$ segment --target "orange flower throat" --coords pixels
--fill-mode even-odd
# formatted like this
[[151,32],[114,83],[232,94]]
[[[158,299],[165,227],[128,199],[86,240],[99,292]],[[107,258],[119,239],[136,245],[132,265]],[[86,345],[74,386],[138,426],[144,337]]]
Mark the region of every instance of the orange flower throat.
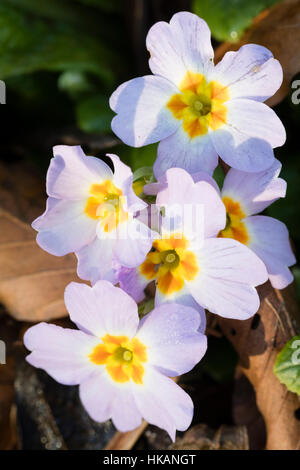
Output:
[[144,368],[143,363],[147,362],[146,346],[141,343],[137,338],[130,339],[126,336],[114,336],[107,334],[102,339],[103,343],[97,345],[89,356],[89,358],[95,365],[105,365],[107,372],[114,381],[120,383],[125,383],[131,380],[136,384],[143,384]]
[[128,219],[128,215],[123,208],[124,204],[124,197],[121,190],[115,186],[111,180],[107,180],[100,184],[93,184],[90,188],[90,196],[87,201],[85,209],[85,213],[90,217],[97,220],[100,220],[104,232],[110,232],[116,228],[118,224],[124,222]]
[[185,282],[194,279],[199,270],[195,254],[189,250],[189,242],[183,237],[177,239],[175,234],[168,239],[154,240],[153,247],[140,267],[140,273],[149,280],[157,280],[157,288],[165,295],[170,295],[181,290]]
[[227,114],[227,109],[224,104],[229,98],[228,88],[215,81],[207,82],[205,77],[201,74],[188,71],[185,77],[179,86],[181,93],[173,95],[167,104],[168,109],[170,110],[175,118],[183,121],[183,130],[192,138],[207,134],[209,128],[215,130],[222,126],[226,122]]
[[226,227],[219,233],[218,237],[227,238],[232,238],[244,244],[247,244],[250,238],[245,224],[243,220],[246,216],[242,210],[239,202],[234,201],[227,196],[223,198],[223,202],[226,208],[227,220]]

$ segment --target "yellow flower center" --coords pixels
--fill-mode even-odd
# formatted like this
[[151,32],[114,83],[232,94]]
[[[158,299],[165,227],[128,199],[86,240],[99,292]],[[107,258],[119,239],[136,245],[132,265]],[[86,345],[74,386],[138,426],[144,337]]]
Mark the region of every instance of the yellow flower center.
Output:
[[207,133],[209,128],[215,130],[222,126],[226,122],[227,114],[227,109],[224,104],[229,98],[228,88],[215,81],[207,82],[204,75],[188,71],[185,77],[179,86],[181,93],[173,95],[167,104],[168,109],[170,110],[175,118],[183,121],[183,128],[190,138],[198,137]]
[[174,234],[169,239],[155,240],[153,243],[152,249],[148,254],[145,260],[140,267],[140,273],[149,280],[156,280],[158,289],[165,295],[170,295],[175,292],[180,291],[183,287],[185,282],[194,279],[199,270],[195,254],[189,250],[189,242],[183,237],[180,238]]
[[247,244],[250,238],[245,224],[243,220],[245,216],[244,212],[243,212],[239,202],[234,201],[227,196],[223,198],[223,202],[226,208],[226,225],[224,229],[218,233],[218,237],[227,238],[232,238],[244,244]]
[[105,232],[110,232],[116,228],[118,224],[124,222],[129,218],[123,207],[124,203],[124,197],[121,190],[115,186],[111,180],[107,180],[100,184],[93,184],[90,188],[90,196],[87,201],[85,208],[85,213],[90,217],[97,220],[100,219],[102,227]]
[[102,338],[102,343],[95,347],[89,356],[90,361],[97,365],[104,365],[111,378],[116,382],[121,383],[125,383],[131,380],[136,384],[143,384],[144,368],[143,363],[147,362],[146,346],[140,342],[137,338],[130,339],[126,336],[114,336],[107,334]]

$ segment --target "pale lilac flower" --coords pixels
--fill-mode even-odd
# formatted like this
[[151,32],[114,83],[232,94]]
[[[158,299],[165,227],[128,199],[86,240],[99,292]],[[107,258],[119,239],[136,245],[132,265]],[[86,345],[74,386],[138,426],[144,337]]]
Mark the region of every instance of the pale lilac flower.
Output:
[[[226,224],[226,214],[225,207],[215,187],[206,181],[194,182],[191,176],[182,169],[174,168],[166,171],[167,187],[158,193],[157,204],[165,208],[165,215],[162,219],[162,226],[160,238],[154,240],[151,250],[142,264],[135,269],[121,270],[118,278],[122,288],[139,301],[143,299],[145,287],[154,280],[156,285],[155,305],[167,302],[181,303],[195,307],[198,303],[202,316],[204,307],[211,312],[227,318],[246,319],[252,316],[259,309],[259,298],[255,287],[267,281],[268,275],[264,264],[252,250],[235,240],[216,237]],[[185,205],[192,207],[200,206],[204,209],[203,218],[199,221],[184,219],[174,217],[173,208],[179,209]],[[170,217],[174,222],[174,229],[170,230]]]
[[144,258],[151,246],[150,231],[147,226],[135,218],[135,214],[148,206],[135,195],[132,188],[132,173],[129,167],[122,163],[117,155],[108,155],[114,164],[114,173],[106,163],[99,159],[91,156],[86,156],[80,146],[55,146],[54,151],[54,157],[51,161],[47,175],[47,193],[49,197],[45,213],[34,221],[32,227],[38,231],[37,242],[41,248],[54,255],[59,256],[75,252],[78,259],[78,274],[81,278],[94,282],[102,278],[110,280],[114,280],[113,263],[120,263],[125,266],[132,267],[138,265]]
[[188,372],[202,358],[206,351],[207,345],[206,337],[198,331],[201,317],[192,308],[172,304],[158,307],[139,322],[137,306],[133,299],[120,289],[105,281],[99,281],[92,287],[82,284],[72,283],[66,288],[65,301],[72,321],[78,326],[79,330],[65,329],[58,326],[42,323],[32,327],[25,333],[24,340],[25,346],[32,352],[26,359],[33,366],[43,369],[58,382],[67,385],[79,385],[80,398],[89,415],[96,421],[102,422],[111,418],[116,428],[123,432],[131,430],[140,425],[143,418],[149,422],[166,430],[174,441],[176,429],[183,431],[190,425],[193,415],[193,404],[191,398],[169,378]]
[[174,15],[169,23],[161,22],[154,24],[148,34],[146,44],[150,54],[149,66],[154,75],[135,78],[119,86],[110,98],[110,106],[117,114],[112,121],[112,129],[126,144],[137,147],[160,141],[157,159],[154,166],[154,173],[157,178],[161,177],[168,168],[175,167],[183,168],[192,174],[202,170],[211,174],[217,165],[218,155],[230,166],[243,171],[252,172],[262,171],[271,166],[274,160],[273,148],[283,145],[286,137],[283,125],[273,110],[263,103],[269,97],[277,91],[282,82],[282,68],[269,50],[261,46],[253,44],[244,45],[237,52],[229,51],[216,66],[213,62],[214,53],[210,38],[210,31],[205,21],[190,12],[181,12]]
[[295,264],[296,260],[290,245],[288,229],[285,224],[274,218],[263,215],[255,215],[261,212],[280,197],[285,197],[286,191],[286,182],[278,177],[282,166],[276,159],[271,168],[263,172],[252,174],[230,169],[225,178],[222,193],[222,197],[227,213],[227,221],[226,228],[220,232],[219,236],[233,238],[248,246],[259,256],[266,266],[271,284],[275,288],[282,289],[292,282],[293,276],[288,267]]

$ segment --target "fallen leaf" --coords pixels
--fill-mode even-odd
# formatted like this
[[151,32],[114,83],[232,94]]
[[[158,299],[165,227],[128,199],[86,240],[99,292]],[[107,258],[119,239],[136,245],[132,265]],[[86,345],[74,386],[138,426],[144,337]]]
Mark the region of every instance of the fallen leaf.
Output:
[[43,251],[35,242],[36,234],[29,224],[36,216],[42,213],[45,202],[43,191],[44,181],[25,167],[21,165],[12,167],[8,165],[5,167],[1,165],[0,170],[1,177],[0,202],[0,300],[12,316],[18,320],[35,322],[40,321],[46,321],[67,315],[63,297],[65,287],[72,281],[80,281],[76,274],[76,262],[74,254],[61,257],[55,257]]
[[18,337],[19,328],[15,326],[15,322],[0,308],[0,329],[1,351],[0,374],[0,450],[10,450],[16,448],[17,441],[16,420],[14,400],[14,386],[15,364],[13,353],[13,343]]
[[215,53],[216,61],[219,61],[227,51],[239,49],[243,45],[249,43],[255,43],[266,47],[271,50],[275,58],[279,60],[283,68],[284,77],[282,85],[275,95],[266,102],[271,106],[274,106],[285,98],[290,90],[290,81],[300,70],[300,55],[296,53],[300,48],[300,0],[287,0],[278,4],[261,14],[255,19],[251,28],[245,34],[239,43],[224,43],[219,46]]
[[261,304],[258,314],[246,321],[219,319],[219,323],[223,331],[232,343],[239,355],[241,369],[255,389],[257,405],[264,418],[267,434],[266,450],[300,450],[300,422],[298,416],[300,404],[299,399],[296,394],[289,392],[285,386],[280,383],[273,371],[275,361],[278,353],[283,347],[297,332],[296,319],[297,311],[293,312],[295,303],[292,287],[279,291],[272,288],[269,282],[259,288]]
[[175,443],[170,446],[169,449],[174,450],[248,450],[249,448],[247,429],[245,426],[231,426],[223,425],[216,431],[213,430],[205,424],[198,424],[187,431],[183,438],[178,438]]

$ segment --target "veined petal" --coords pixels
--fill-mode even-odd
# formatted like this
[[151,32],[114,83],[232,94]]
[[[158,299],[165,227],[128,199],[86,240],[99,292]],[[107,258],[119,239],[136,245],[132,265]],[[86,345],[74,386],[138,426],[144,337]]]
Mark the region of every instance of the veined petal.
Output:
[[129,268],[134,268],[143,262],[152,245],[152,232],[148,227],[137,219],[133,217],[129,222],[118,226],[118,238],[114,247],[114,255],[118,263]]
[[183,129],[180,120],[180,126],[175,133],[164,139],[159,143],[158,150],[158,155],[153,167],[155,177],[159,180],[168,169],[174,167],[185,169],[188,173],[193,174],[202,171],[212,174],[218,163],[218,154],[212,142],[209,134],[191,139]]
[[97,221],[89,217],[84,212],[86,201],[56,200],[50,197],[45,213],[34,221],[32,225],[34,229],[38,231],[37,240],[38,245],[46,251],[57,256],[61,256],[79,250],[94,240],[96,232]]
[[133,388],[134,395],[137,406],[145,420],[151,424],[158,426],[168,432],[172,440],[175,440],[176,429],[183,431],[187,429],[191,423],[193,415],[193,403],[189,395],[170,379],[164,376],[153,368],[148,367],[144,376],[144,387],[137,386]]
[[251,215],[261,212],[279,198],[281,197],[285,197],[287,184],[284,180],[278,177],[281,169],[281,164],[276,158],[274,164],[265,171],[256,173],[250,173],[244,172],[231,168],[225,178],[222,190],[222,197],[229,197],[233,200],[239,202],[245,215]]
[[230,51],[226,53],[221,61],[216,66],[208,78],[211,80],[217,80],[223,85],[228,87],[231,99],[236,98],[243,98],[252,99],[263,102],[277,91],[281,85],[283,76],[281,64],[275,59],[270,51],[262,46],[254,44],[246,44],[237,51]]
[[25,359],[33,366],[43,369],[52,377],[60,383],[67,385],[75,385],[80,383],[90,376],[94,372],[95,367],[88,358],[88,355],[100,340],[77,330],[65,329],[61,327],[44,323],[41,323],[28,329],[24,336],[24,344],[32,353]]
[[[156,195],[167,187],[167,181],[166,174],[165,174],[155,183],[149,183],[145,185],[144,186],[143,190],[144,194],[151,195]],[[218,193],[220,192],[219,188],[216,182],[213,177],[208,174],[207,172],[202,171],[195,173],[191,174],[192,177],[194,182],[196,183],[200,181],[205,181],[209,183],[215,188]]]
[[133,391],[134,385],[131,383],[129,387],[119,387],[118,392],[113,403],[112,410],[112,419],[113,423],[118,430],[122,432],[126,432],[132,430],[136,428],[141,424],[142,420],[142,416],[136,404],[134,395]]
[[107,333],[113,335],[125,335],[131,337],[135,334],[139,322],[137,306],[133,299],[119,288],[115,287],[110,283],[104,280],[98,282],[92,287],[87,286],[86,284],[70,283],[65,290],[65,303],[70,315],[71,320],[80,328],[100,338]]
[[175,118],[169,110],[166,105],[172,95],[178,93],[177,87],[164,78],[156,76],[146,76],[131,80],[120,85],[110,98],[110,107],[118,114],[113,118],[111,126],[116,135],[120,138],[128,145],[138,147],[159,141],[175,132],[181,123]]
[[[185,171],[179,168],[172,168],[166,171],[167,188],[158,193],[157,197],[156,204],[166,207],[166,215],[168,215],[168,206],[171,211],[173,206],[177,205],[179,210],[186,208],[186,212],[182,213],[184,230],[188,228],[196,234],[201,234],[206,238],[217,235],[225,226],[226,220],[226,213],[225,208],[218,193],[212,185],[205,181],[201,181],[194,183],[192,176]],[[210,216],[214,213],[214,217]]]
[[109,377],[105,371],[101,374],[95,374],[80,385],[80,397],[83,404],[91,418],[99,422],[104,422],[111,418],[115,426],[119,431],[124,432],[134,429],[141,424],[142,417],[136,405],[133,393],[130,384],[118,386]]
[[263,103],[244,99],[237,99],[226,102],[228,111],[227,116],[227,123],[217,130],[211,133],[212,140],[216,150],[220,156],[226,163],[234,168],[242,171],[255,172],[263,171],[270,167],[274,161],[274,154],[272,148],[280,146],[284,144],[286,136],[284,127],[274,111]]
[[108,377],[104,369],[100,372],[95,372],[88,380],[81,382],[79,389],[79,393],[82,404],[92,419],[99,422],[104,422],[111,418],[113,405],[118,393],[118,389],[113,382]]
[[169,24],[165,22],[159,22],[153,25],[147,36],[146,43],[147,48],[151,56],[149,62],[150,69],[155,74],[165,77],[178,86],[189,69],[196,73],[203,73],[210,69],[214,55],[213,49],[211,43],[211,38],[210,31],[205,21],[200,18],[196,15],[189,12],[181,12],[174,15]]
[[265,263],[271,283],[274,288],[281,289],[285,287],[293,281],[293,275],[287,268],[297,262],[292,251],[289,239],[289,234],[286,225],[279,220],[266,216],[252,216],[246,218],[244,222],[250,235],[250,240],[248,245],[261,259]]
[[54,157],[51,161],[47,175],[47,194],[52,197],[75,200],[86,198],[89,192],[91,184],[103,181],[112,178],[112,172],[106,163],[97,158],[85,155],[80,146],[72,146],[60,145],[53,148]]
[[184,373],[190,370],[199,362],[206,352],[207,344],[206,336],[198,332],[200,326],[201,318],[197,311],[187,306],[172,303],[162,305],[156,308],[150,313],[143,318],[136,336],[143,343],[147,345],[147,352],[148,362],[160,370],[166,375],[171,376],[176,376]]
[[147,278],[141,275],[138,268],[127,268],[122,266],[118,272],[117,277],[121,289],[122,289],[127,293],[138,303],[142,301],[145,297],[144,289],[145,289],[149,282]]
[[172,296],[165,295],[157,289],[155,293],[155,308],[159,307],[162,305],[169,304],[171,305],[175,303],[179,305],[183,305],[191,308],[197,311],[200,317],[200,324],[198,328],[198,332],[204,334],[206,329],[206,316],[204,308],[198,303],[190,293],[186,286],[180,291],[173,293]]
[[112,160],[114,167],[114,171],[113,180],[117,187],[121,189],[123,193],[126,198],[126,207],[128,207],[131,212],[136,212],[142,210],[148,206],[142,199],[138,198],[134,192],[132,187],[133,181],[133,176],[131,168],[123,163],[117,155],[111,154],[106,154]]
[[199,275],[192,281],[188,283],[188,288],[190,292],[200,305],[214,313],[227,318],[245,319],[250,317],[258,310],[259,304],[259,298],[254,286],[261,284],[267,281],[268,275],[264,264],[250,249],[233,239],[212,238],[204,241],[203,247],[198,253]]
[[115,242],[114,240],[109,238],[100,240],[96,235],[94,240],[79,251],[75,253],[78,260],[77,273],[80,278],[89,281],[94,285],[99,279],[104,279],[114,283],[113,256],[113,250]]

